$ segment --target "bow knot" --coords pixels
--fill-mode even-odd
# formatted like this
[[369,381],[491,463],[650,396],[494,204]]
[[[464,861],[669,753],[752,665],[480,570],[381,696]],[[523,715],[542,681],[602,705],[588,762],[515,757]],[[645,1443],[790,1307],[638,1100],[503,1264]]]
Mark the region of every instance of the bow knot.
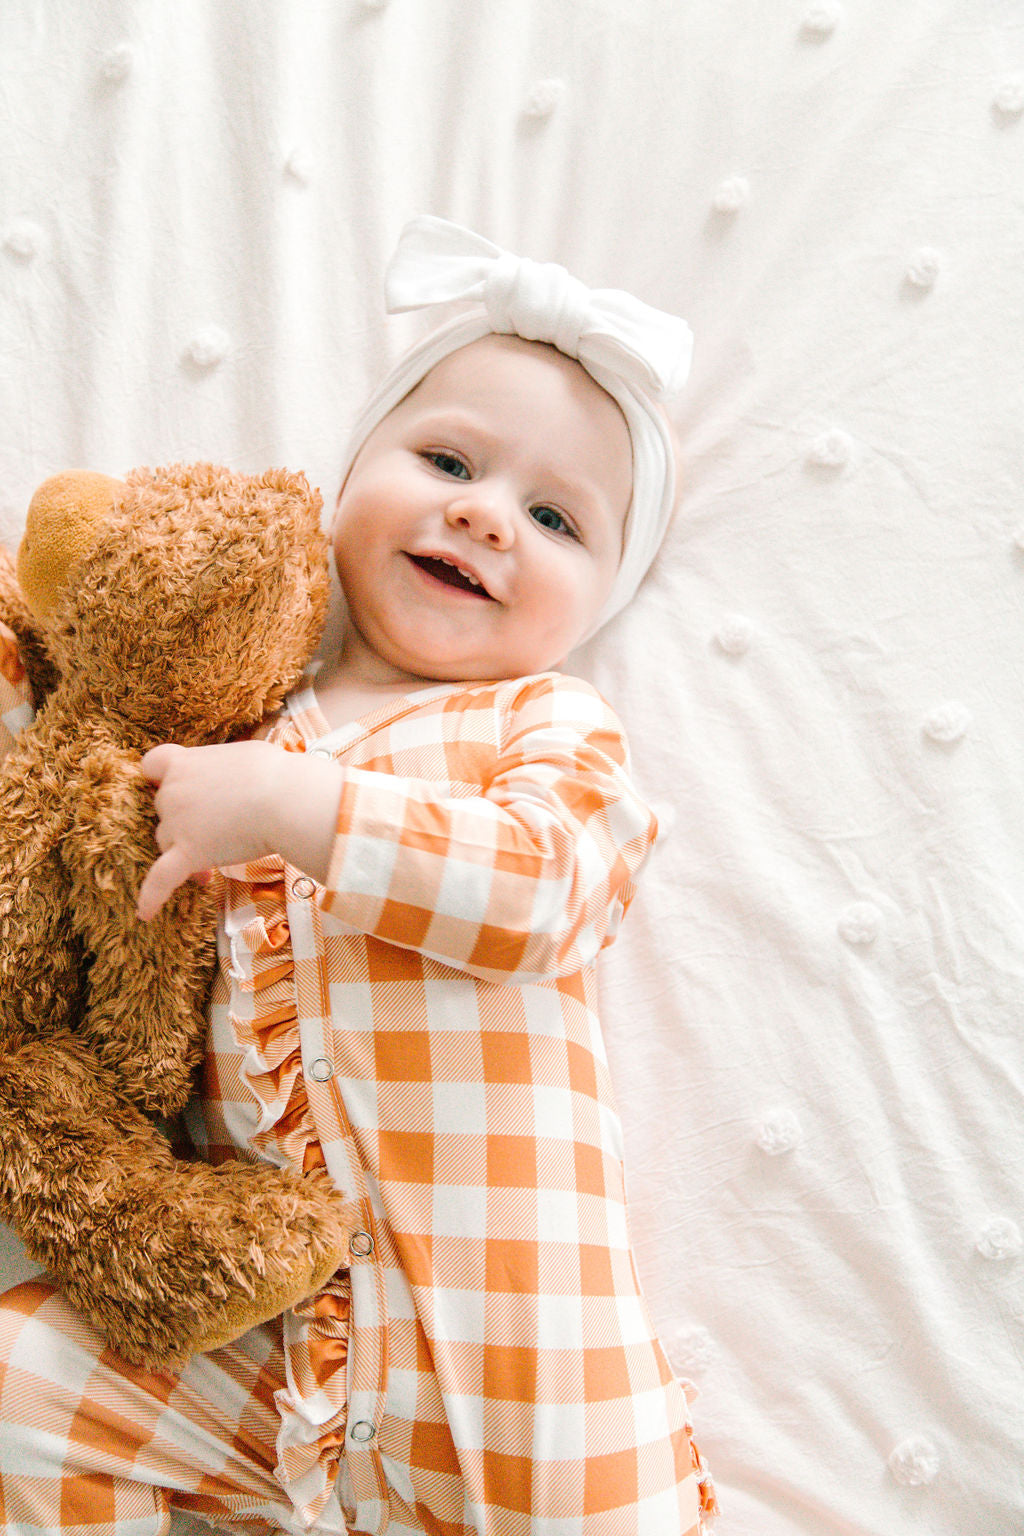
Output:
[[549,343],[586,366],[595,365],[656,396],[675,393],[688,377],[693,336],[683,320],[656,309],[619,290],[591,290],[558,264],[537,262],[516,256],[462,226],[425,214],[408,222],[403,230],[385,280],[388,310],[398,312],[459,300],[481,301],[493,330]]
[[516,334],[527,340],[550,342],[568,356],[578,359],[581,337],[588,320],[589,293],[585,285],[556,263],[541,263],[502,252],[494,261],[484,283],[483,301],[494,331]]

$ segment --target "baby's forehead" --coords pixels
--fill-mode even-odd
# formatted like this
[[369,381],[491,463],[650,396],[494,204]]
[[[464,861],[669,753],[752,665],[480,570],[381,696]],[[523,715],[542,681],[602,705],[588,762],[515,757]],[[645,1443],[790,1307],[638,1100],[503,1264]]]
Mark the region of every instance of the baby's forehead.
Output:
[[622,529],[631,503],[634,468],[632,434],[618,402],[578,363],[548,344],[489,333],[442,357],[383,419],[378,430],[397,444],[428,439],[452,451],[467,454],[479,468],[497,449],[508,470],[531,482],[533,492],[553,497],[574,508],[601,507]]
[[550,344],[497,333],[490,333],[456,348],[433,365],[405,398],[461,393],[478,389],[482,384],[503,382],[520,384],[526,390],[546,373],[562,376],[581,397],[614,402],[578,361],[569,357]]
[[497,400],[514,407],[516,400],[529,401],[541,395],[591,426],[603,441],[618,438],[632,459],[631,431],[619,404],[581,363],[549,344],[498,333],[490,333],[469,342],[438,360],[394,408],[461,407]]

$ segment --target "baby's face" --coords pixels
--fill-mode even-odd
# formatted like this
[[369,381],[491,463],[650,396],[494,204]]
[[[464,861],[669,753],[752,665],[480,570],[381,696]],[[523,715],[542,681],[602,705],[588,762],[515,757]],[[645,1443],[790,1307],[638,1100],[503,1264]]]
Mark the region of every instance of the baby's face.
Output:
[[524,675],[558,666],[599,612],[618,568],[632,481],[631,437],[619,408],[579,365],[546,345],[489,335],[448,356],[372,431],[352,466],[339,500],[332,538],[338,572],[358,642],[389,668],[391,679],[477,680]]

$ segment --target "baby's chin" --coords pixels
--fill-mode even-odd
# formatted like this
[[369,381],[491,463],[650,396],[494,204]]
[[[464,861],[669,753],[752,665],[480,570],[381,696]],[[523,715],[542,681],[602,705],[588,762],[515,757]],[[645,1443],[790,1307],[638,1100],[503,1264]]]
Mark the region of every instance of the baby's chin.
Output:
[[475,634],[471,624],[460,634],[459,627],[438,621],[435,628],[429,611],[419,610],[386,625],[372,626],[373,632],[361,636],[363,646],[397,677],[406,676],[417,686],[446,683],[487,682],[561,671],[588,627],[575,614],[573,625],[558,624],[547,634]]

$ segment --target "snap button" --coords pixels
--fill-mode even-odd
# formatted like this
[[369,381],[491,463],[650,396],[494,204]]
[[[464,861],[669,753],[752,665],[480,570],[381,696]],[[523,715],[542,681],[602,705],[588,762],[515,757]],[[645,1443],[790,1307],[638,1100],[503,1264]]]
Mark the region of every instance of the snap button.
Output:
[[354,1423],[349,1430],[350,1438],[357,1442],[364,1443],[373,1439],[375,1435],[375,1427],[371,1421],[360,1420]]
[[293,896],[300,899],[307,899],[312,896],[316,888],[316,882],[310,877],[304,875],[296,878],[293,883],[291,889]]
[[310,1077],[319,1082],[325,1082],[333,1076],[334,1070],[332,1063],[327,1058],[318,1058],[312,1061],[308,1070]]
[[308,756],[325,759],[330,759],[333,755],[330,747],[321,746],[317,746],[310,749]]
[[349,1246],[351,1254],[357,1257],[371,1256],[374,1250],[374,1241],[372,1235],[365,1231],[357,1231],[351,1235]]

